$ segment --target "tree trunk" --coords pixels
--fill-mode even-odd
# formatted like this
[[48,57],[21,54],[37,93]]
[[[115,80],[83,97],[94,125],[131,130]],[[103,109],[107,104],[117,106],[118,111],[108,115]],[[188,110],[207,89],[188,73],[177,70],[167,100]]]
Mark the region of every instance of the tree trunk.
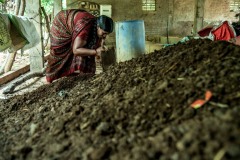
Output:
[[19,15],[19,12],[21,4],[21,0],[16,0],[16,6],[15,11],[15,15]]
[[[43,13],[46,24],[45,28],[46,27],[47,28],[47,32],[48,36],[43,43],[44,48],[46,48],[46,46],[47,46],[49,41],[50,27],[50,23],[47,15],[45,11],[44,7],[41,7],[42,13]],[[44,30],[43,32],[45,32]],[[45,33],[44,34],[45,36]]]
[[23,16],[24,16],[25,9],[26,5],[26,0],[21,0],[21,10],[20,15]]

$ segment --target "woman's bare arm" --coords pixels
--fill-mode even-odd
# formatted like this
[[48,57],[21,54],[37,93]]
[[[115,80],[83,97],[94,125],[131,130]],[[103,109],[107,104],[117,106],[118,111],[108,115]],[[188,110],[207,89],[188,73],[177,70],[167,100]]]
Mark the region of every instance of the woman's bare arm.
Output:
[[102,46],[101,46],[96,49],[89,49],[82,47],[86,45],[87,41],[83,40],[79,37],[76,37],[73,45],[73,52],[75,55],[84,56],[99,56],[97,57],[101,56],[101,53],[106,50],[106,47]]
[[83,46],[85,46],[87,42],[88,41],[83,40],[79,37],[76,37],[73,44],[73,52],[75,55],[84,56],[88,56],[97,55],[97,53],[95,49],[91,49],[83,48]]

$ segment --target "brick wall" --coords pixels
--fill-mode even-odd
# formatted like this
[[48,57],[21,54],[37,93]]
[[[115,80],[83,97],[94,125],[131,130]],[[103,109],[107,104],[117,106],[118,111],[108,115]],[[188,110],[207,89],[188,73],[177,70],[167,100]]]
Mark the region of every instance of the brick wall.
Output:
[[204,16],[204,20],[206,24],[206,25],[210,23],[217,22],[224,20],[237,21],[237,19],[233,16],[237,13],[231,12],[229,10],[229,1],[231,0],[219,0],[215,1],[211,0],[206,0],[205,5]]
[[[146,36],[154,36],[158,35],[161,36],[165,36],[168,34],[171,36],[185,36],[190,35],[192,28],[193,23],[194,25],[195,9],[195,0],[156,0],[156,11],[152,12],[146,12],[142,11],[141,0],[88,0],[88,2],[94,2],[100,4],[112,4],[112,17],[114,21],[136,20],[139,19],[144,20]],[[204,7],[204,26],[213,23],[219,22],[223,20],[228,20],[234,21],[238,20],[234,17],[235,13],[229,12],[229,0],[205,0]],[[68,4],[77,0],[68,0],[67,3]],[[111,34],[111,36],[114,40],[114,34]]]

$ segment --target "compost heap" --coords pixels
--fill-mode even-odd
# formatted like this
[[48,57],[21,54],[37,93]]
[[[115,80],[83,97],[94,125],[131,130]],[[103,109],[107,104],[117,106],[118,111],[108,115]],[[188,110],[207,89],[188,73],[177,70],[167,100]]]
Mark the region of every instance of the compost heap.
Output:
[[[235,160],[240,159],[240,84],[240,47],[224,41],[212,41],[206,40],[191,40],[185,43],[180,43],[126,62],[111,66],[103,73],[93,76],[89,75],[64,78],[49,85],[45,85],[33,92],[7,100],[1,100],[0,119],[0,158],[5,159],[26,159],[33,160],[52,159],[115,160],[150,160],[154,159],[167,160]],[[194,107],[190,106],[197,100],[203,103]]]

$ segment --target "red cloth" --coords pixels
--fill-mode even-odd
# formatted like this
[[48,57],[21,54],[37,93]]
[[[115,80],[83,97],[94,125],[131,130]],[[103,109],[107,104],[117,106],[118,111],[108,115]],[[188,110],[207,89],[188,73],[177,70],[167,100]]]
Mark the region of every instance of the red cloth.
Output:
[[56,16],[53,21],[51,28],[50,40],[51,42],[50,55],[48,59],[48,62],[46,70],[46,78],[48,82],[52,82],[52,81],[61,77],[67,76],[73,73],[78,70],[82,73],[95,73],[96,69],[95,56],[85,56],[83,57],[74,55],[73,53],[72,46],[75,39],[78,36],[87,41],[85,48],[94,49],[100,46],[98,36],[97,38],[96,25],[96,20],[94,16],[87,12],[79,10],[73,10],[68,10],[60,11]]
[[227,21],[224,21],[219,27],[211,31],[211,32],[214,36],[214,37],[215,42],[217,40],[226,40],[226,41],[230,40],[230,39],[235,37],[233,28],[230,27]]
[[213,26],[208,26],[202,29],[203,30],[198,31],[199,36],[204,37],[208,36],[213,28]]
[[210,32],[214,37],[214,41],[219,40],[226,40],[226,41],[230,40],[230,39],[235,37],[235,32],[233,28],[229,25],[228,21],[224,21],[222,24],[217,27],[209,26],[204,28],[198,32],[199,36],[204,37],[209,36]]
[[[79,21],[86,18],[94,18],[94,16],[86,12],[82,13],[84,12],[77,12],[74,19],[74,24],[76,25],[80,25],[78,24],[83,22]],[[93,25],[89,24],[85,26],[84,30],[81,31],[77,36],[84,40],[87,40],[88,39],[91,28],[91,26]]]

